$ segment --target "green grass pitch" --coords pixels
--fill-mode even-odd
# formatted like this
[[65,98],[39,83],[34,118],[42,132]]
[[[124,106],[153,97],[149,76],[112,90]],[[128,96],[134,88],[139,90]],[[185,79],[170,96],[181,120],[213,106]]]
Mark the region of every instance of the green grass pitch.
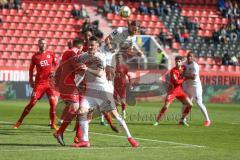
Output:
[[79,159],[88,160],[98,159],[109,160],[156,160],[160,159],[169,160],[211,160],[215,159],[220,160],[233,160],[240,159],[240,110],[239,105],[229,104],[209,104],[207,105],[210,116],[212,120],[212,125],[208,128],[203,126],[203,117],[199,109],[195,105],[192,111],[190,118],[190,127],[177,126],[177,121],[180,111],[181,105],[178,103],[174,103],[167,112],[167,114],[159,126],[152,126],[154,117],[159,111],[162,105],[161,103],[139,103],[133,107],[128,107],[128,116],[127,123],[132,134],[140,142],[140,147],[136,149],[131,148],[124,136],[123,130],[118,134],[111,131],[109,126],[100,126],[96,118],[90,126],[90,136],[91,148],[83,149],[77,149],[70,147],[72,143],[74,135],[73,128],[73,122],[64,135],[67,146],[61,148],[52,135],[53,131],[47,126],[49,121],[48,112],[49,106],[46,100],[38,102],[29,115],[25,119],[23,124],[18,130],[14,130],[12,126],[18,119],[27,101],[4,101],[0,100],[0,160],[75,160]]

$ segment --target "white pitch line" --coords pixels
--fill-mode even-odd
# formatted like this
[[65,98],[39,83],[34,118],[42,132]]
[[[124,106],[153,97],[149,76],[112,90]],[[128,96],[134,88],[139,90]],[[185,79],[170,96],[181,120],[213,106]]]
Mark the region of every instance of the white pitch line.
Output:
[[190,146],[171,146],[165,147],[167,146],[158,147],[160,146],[152,147],[141,147],[141,146],[137,148],[127,147],[97,147],[81,148],[77,148],[65,147],[59,148],[61,147],[57,148],[36,148],[34,150],[31,146],[31,148],[21,149],[11,149],[13,150],[6,149],[0,150],[0,152],[15,152],[32,151],[61,151],[78,150],[105,150],[110,149],[108,150],[118,149],[116,150],[123,149],[158,149],[165,148],[163,149],[170,148],[193,148]]
[[233,125],[240,125],[240,123],[230,123]]
[[[206,147],[206,146],[191,144],[177,142],[167,141],[159,140],[151,139],[141,138],[135,137],[135,139],[146,141],[153,142],[162,143],[169,144],[178,145],[192,147],[202,148]],[[115,135],[103,133],[94,132],[90,132],[88,133],[99,135],[112,137],[125,138],[127,137],[124,136]],[[49,127],[37,125],[31,125],[32,127],[49,128]],[[10,122],[0,121],[0,123],[10,124],[14,124]],[[72,131],[68,129],[67,129],[67,131]]]
[[[165,141],[152,139],[141,138],[135,137],[135,139],[146,141],[156,142],[161,143],[171,144],[184,146],[195,147],[202,148],[207,146],[205,146],[198,145],[183,143],[169,141]],[[108,136],[113,137],[126,138],[125,136],[121,136],[109,134],[102,133],[92,132],[88,132],[90,133],[98,135]]]

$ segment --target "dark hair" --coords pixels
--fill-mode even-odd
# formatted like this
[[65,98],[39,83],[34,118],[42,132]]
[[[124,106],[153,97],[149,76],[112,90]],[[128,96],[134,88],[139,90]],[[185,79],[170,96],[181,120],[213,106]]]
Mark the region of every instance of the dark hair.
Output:
[[189,51],[187,54],[187,56],[191,55],[195,56],[194,55],[192,51]]
[[75,46],[73,47],[80,45],[78,44],[83,44],[83,40],[78,38],[77,38],[73,40],[72,46]]
[[95,36],[91,36],[93,37],[90,37],[89,41],[95,41],[99,43],[99,39]]
[[175,59],[175,61],[181,60],[182,62],[182,56],[176,56]]

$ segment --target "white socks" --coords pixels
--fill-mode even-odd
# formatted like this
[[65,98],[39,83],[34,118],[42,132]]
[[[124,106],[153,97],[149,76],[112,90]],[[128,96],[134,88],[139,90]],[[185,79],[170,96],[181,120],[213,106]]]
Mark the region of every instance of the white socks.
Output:
[[128,128],[124,119],[121,118],[123,117],[117,116],[116,115],[116,119],[123,128],[124,129],[127,136],[127,138],[128,138],[132,137]]
[[196,101],[196,102],[204,116],[207,121],[210,121],[207,110],[204,104],[200,101]]
[[83,120],[85,121],[80,121],[81,128],[82,132],[82,141],[89,141],[89,135],[88,137],[89,131],[89,124],[87,120]]
[[105,115],[101,114],[101,122],[104,122],[104,116]]

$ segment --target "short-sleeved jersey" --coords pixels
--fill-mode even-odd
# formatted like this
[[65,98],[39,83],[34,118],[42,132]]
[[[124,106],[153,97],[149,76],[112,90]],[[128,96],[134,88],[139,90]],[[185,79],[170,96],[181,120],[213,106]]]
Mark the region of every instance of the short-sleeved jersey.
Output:
[[186,80],[185,84],[187,85],[196,86],[201,86],[201,83],[199,74],[200,68],[199,70],[199,65],[195,62],[194,61],[190,64],[186,63],[184,65],[186,69],[185,74],[186,72],[186,75],[190,76],[195,75],[195,79],[194,80],[190,79]]
[[170,72],[170,84],[168,92],[170,93],[179,91],[179,90],[181,91],[182,90],[182,86],[183,82],[187,79],[184,77],[182,76],[184,75],[182,75],[185,69],[185,67],[183,66],[181,66],[181,69],[177,69],[176,67],[172,68]]
[[29,74],[30,82],[33,82],[33,71],[36,65],[36,71],[37,71],[35,79],[35,83],[44,83],[49,82],[49,77],[52,71],[52,66],[57,64],[54,54],[52,51],[46,51],[42,53],[37,53],[32,56],[31,62],[29,70]]
[[121,87],[125,85],[126,85],[126,77],[128,74],[128,70],[127,66],[126,66],[122,64],[121,65],[117,65],[115,71],[114,86],[115,87]]

